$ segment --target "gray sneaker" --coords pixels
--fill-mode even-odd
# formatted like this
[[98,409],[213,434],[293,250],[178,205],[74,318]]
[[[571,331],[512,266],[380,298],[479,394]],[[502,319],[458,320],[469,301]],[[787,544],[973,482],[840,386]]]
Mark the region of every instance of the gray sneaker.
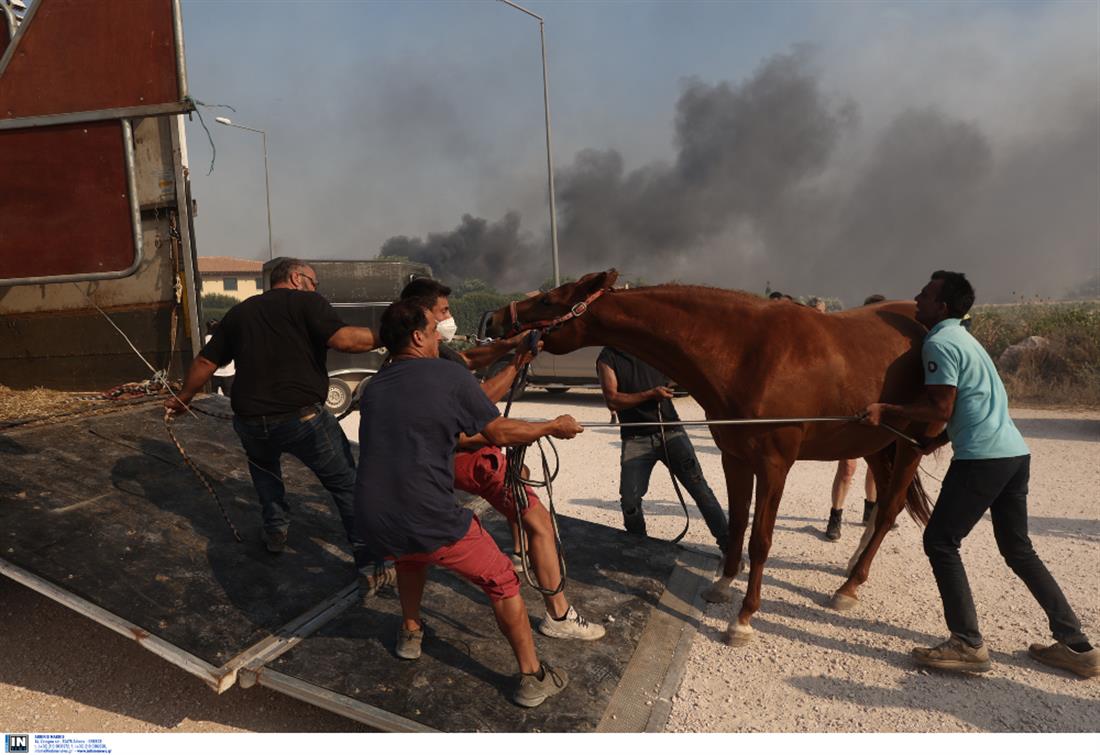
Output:
[[262,538],[265,544],[267,551],[271,553],[279,553],[283,552],[286,546],[288,535],[287,531],[272,531],[264,530]]
[[537,674],[521,674],[518,688],[513,698],[514,702],[521,706],[531,708],[536,707],[542,703],[548,698],[561,692],[568,685],[568,677],[565,672],[551,667],[547,664],[543,663],[539,669],[544,675],[543,680],[539,679]]
[[918,665],[934,668],[941,670],[973,672],[984,672],[989,670],[991,665],[987,648],[984,644],[978,648],[974,648],[953,635],[944,642],[933,648],[916,647],[912,651],[912,656]]
[[538,631],[547,637],[561,639],[597,640],[605,636],[605,629],[602,625],[589,622],[580,616],[573,606],[570,606],[565,616],[560,620],[553,619],[548,610],[538,625]]
[[1056,642],[1048,646],[1036,643],[1029,646],[1029,654],[1034,658],[1047,665],[1067,670],[1072,672],[1083,678],[1091,678],[1100,675],[1100,649],[1094,648],[1085,652],[1077,652],[1060,642]]
[[422,625],[420,630],[408,630],[402,625],[399,629],[395,651],[397,656],[403,659],[412,660],[418,659],[421,655],[421,647],[424,634]]

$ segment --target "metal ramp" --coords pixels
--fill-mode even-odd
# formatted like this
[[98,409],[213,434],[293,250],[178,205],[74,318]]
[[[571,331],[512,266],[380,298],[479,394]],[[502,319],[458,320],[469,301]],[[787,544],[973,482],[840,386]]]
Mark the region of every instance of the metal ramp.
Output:
[[[283,465],[289,494],[297,503],[288,550],[277,557],[267,553],[259,541],[259,516],[243,455],[227,422],[208,418],[177,421],[173,428],[189,454],[208,474],[246,542],[237,544],[209,495],[193,476],[165,434],[159,403],[128,407],[113,413],[0,432],[0,572],[137,642],[221,692],[239,680],[243,686],[261,685],[386,731],[628,731],[661,730],[700,614],[699,595],[718,559],[571,518],[559,518],[569,569],[568,594],[582,612],[608,627],[608,637],[596,643],[552,641],[535,634],[540,656],[571,674],[569,689],[530,712],[514,705],[507,696],[516,664],[482,593],[443,570],[433,570],[423,602],[428,631],[420,661],[401,661],[392,653],[400,614],[396,596],[380,596],[361,606],[341,526],[323,489],[305,468],[290,460]],[[543,613],[541,596],[526,587],[524,594],[533,623]],[[498,538],[507,536],[506,523],[490,512],[483,520]],[[222,398],[204,398],[199,406],[225,408]]]

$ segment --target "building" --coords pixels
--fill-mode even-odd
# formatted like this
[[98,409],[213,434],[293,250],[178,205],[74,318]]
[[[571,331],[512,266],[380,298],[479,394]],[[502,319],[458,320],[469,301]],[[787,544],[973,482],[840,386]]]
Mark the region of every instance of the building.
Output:
[[243,300],[264,290],[262,267],[262,261],[219,256],[199,256],[198,261],[199,273],[201,278],[203,294],[224,294],[239,300]]

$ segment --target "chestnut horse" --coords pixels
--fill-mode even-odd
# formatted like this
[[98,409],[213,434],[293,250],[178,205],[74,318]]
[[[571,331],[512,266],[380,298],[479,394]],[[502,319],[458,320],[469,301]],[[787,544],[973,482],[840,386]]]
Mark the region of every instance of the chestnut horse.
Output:
[[[588,274],[578,281],[496,311],[487,320],[487,335],[498,336],[532,327],[545,328],[544,349],[558,355],[589,345],[609,345],[641,358],[690,392],[711,419],[853,416],[872,402],[906,403],[914,399],[924,384],[920,352],[926,329],[916,321],[913,302],[885,302],[829,315],[787,301],[769,301],[741,292],[683,285],[665,285],[624,290],[612,289],[617,271]],[[746,644],[752,638],[751,617],[759,608],[762,577],[787,473],[796,460],[866,459],[876,480],[880,503],[873,536],[833,600],[834,608],[845,609],[856,605],[858,587],[866,581],[873,556],[903,505],[924,525],[931,507],[916,475],[922,452],[884,428],[842,422],[710,427],[721,454],[729,499],[731,540],[721,576],[703,595],[712,602],[731,600],[730,584],[739,570],[755,477],[755,510],[749,549],[750,568],[747,588],[737,620],[729,626],[727,638],[732,645]],[[912,423],[897,430],[921,437],[929,428]]]

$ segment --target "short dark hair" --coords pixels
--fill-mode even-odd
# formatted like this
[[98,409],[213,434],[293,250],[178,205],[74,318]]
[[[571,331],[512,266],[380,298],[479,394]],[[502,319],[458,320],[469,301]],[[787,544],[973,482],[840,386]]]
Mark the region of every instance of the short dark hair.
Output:
[[279,283],[289,281],[291,274],[299,269],[309,266],[308,263],[300,259],[284,257],[278,259],[278,261],[271,270],[270,275],[270,285],[273,286]]
[[219,319],[212,318],[207,320],[205,324],[207,334],[212,335],[217,328],[219,324]]
[[784,298],[784,294],[779,291],[772,291],[768,297],[771,300],[779,300]]
[[867,305],[880,302],[885,301],[886,297],[880,294],[872,294],[864,299],[864,305]]
[[413,279],[405,286],[400,295],[400,299],[423,298],[430,298],[432,304],[428,308],[434,307],[435,303],[439,298],[448,297],[451,293],[451,289],[440,282],[426,277]]
[[412,333],[425,329],[428,325],[428,321],[422,299],[407,299],[392,303],[382,314],[379,331],[380,340],[391,354],[396,354],[408,346],[412,339]]
[[947,305],[948,316],[954,318],[961,318],[972,308],[975,298],[975,292],[971,284],[962,273],[938,270],[931,274],[931,280],[939,280],[943,281],[937,301]]

